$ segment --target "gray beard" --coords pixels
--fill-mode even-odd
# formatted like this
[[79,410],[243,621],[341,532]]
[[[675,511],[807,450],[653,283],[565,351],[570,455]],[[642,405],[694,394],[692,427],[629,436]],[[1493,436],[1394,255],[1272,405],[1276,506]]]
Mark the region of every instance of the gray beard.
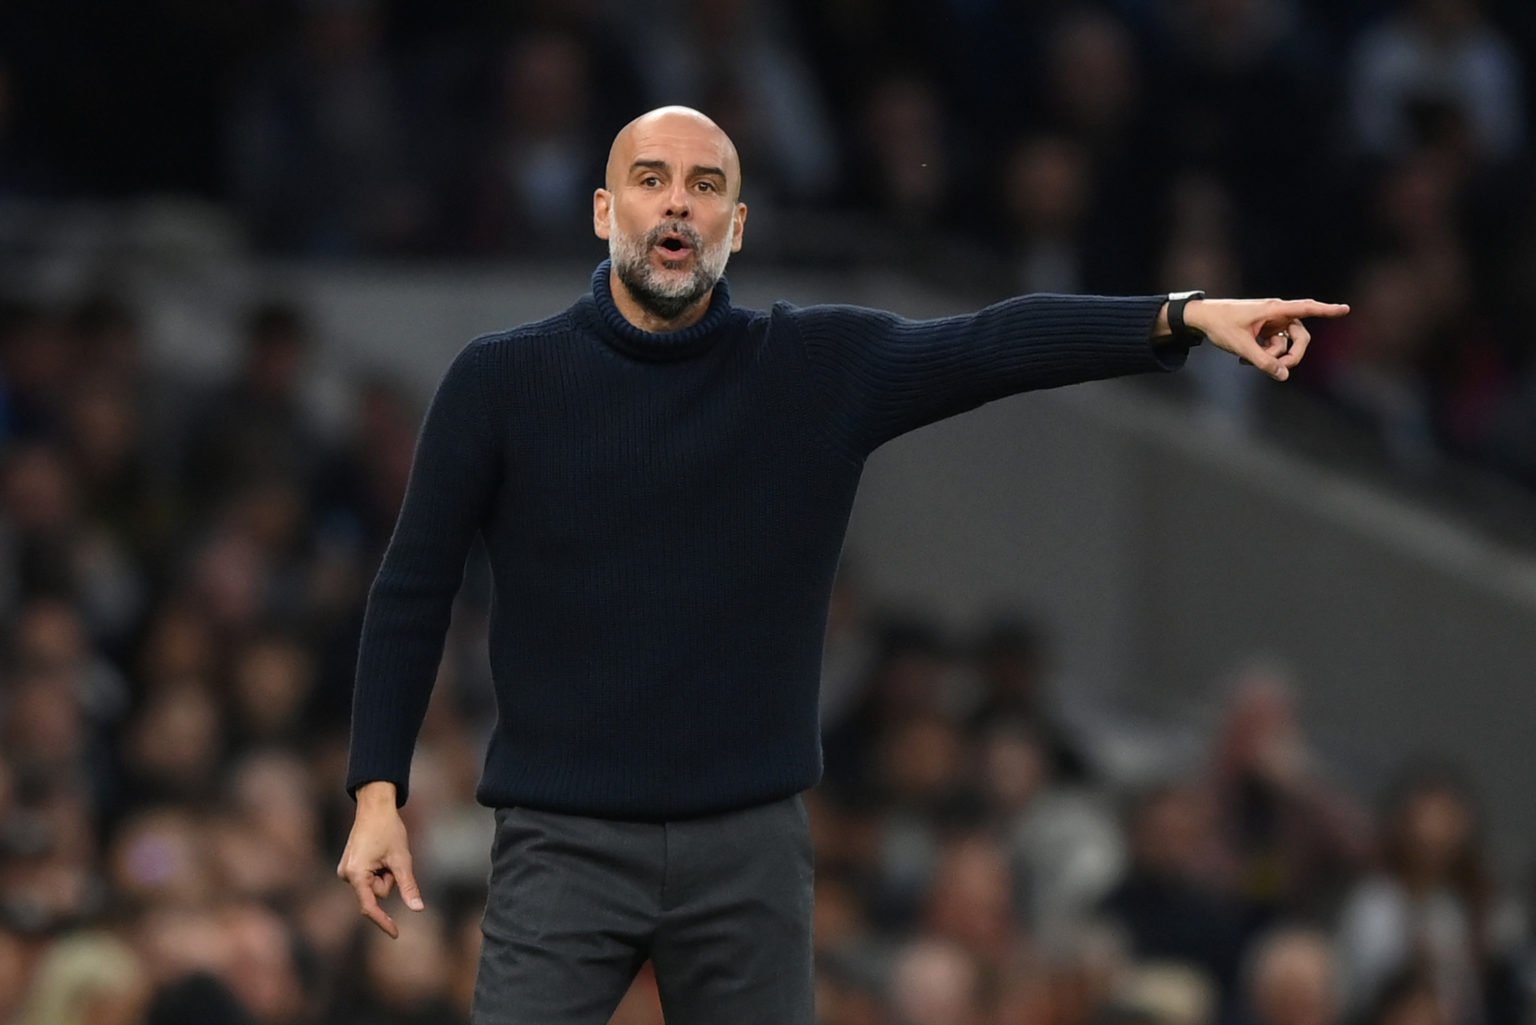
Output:
[[[729,235],[713,252],[704,247],[698,234],[691,226],[683,223],[660,224],[640,238],[620,236],[613,216],[610,216],[610,256],[615,273],[639,305],[658,319],[668,321],[676,319],[710,293],[723,274],[734,238],[734,221]],[[662,238],[672,232],[686,238],[695,255],[694,269],[689,277],[680,281],[663,277],[651,264],[649,255]]]

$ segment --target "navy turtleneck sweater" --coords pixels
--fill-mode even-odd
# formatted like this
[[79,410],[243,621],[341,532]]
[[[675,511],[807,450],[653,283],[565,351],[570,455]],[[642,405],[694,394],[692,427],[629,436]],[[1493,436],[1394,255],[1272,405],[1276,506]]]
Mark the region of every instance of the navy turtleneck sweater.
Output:
[[644,820],[684,818],[783,798],[817,783],[821,770],[817,693],[830,592],[864,459],[882,443],[906,432],[1012,393],[1179,366],[1183,348],[1154,348],[1149,336],[1164,296],[1116,298],[1033,295],[1006,300],[970,315],[921,322],[852,306],[737,308],[723,279],[701,321],[679,333],[646,333],[627,322],[613,302],[606,261],[594,273],[591,292],[551,319],[475,340],[449,366],[426,415],[400,517],[368,599],[356,678],[348,789],[373,780],[393,781],[403,804],[414,742],[422,722],[468,550],[477,532],[484,537],[495,581],[488,643],[499,711],[477,796],[485,804]]

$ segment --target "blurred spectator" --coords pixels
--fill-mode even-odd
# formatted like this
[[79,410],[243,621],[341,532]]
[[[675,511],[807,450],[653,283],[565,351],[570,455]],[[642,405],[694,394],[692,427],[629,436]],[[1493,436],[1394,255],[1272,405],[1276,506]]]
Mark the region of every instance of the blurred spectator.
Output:
[[17,798],[0,830],[0,924],[34,938],[78,925],[102,911],[105,895],[93,869],[96,837],[86,792],[77,780],[61,777],[45,780],[19,779]]
[[1087,916],[1124,872],[1125,850],[1118,825],[1091,790],[1080,786],[1062,785],[1050,775],[1047,754],[1037,737],[1024,725],[999,722],[981,738],[979,752],[989,813],[1004,841],[1018,882],[1019,912],[1034,936],[1048,941]]
[[1343,797],[1323,773],[1302,731],[1289,681],[1274,669],[1256,668],[1245,671],[1234,687],[1216,746],[1212,777],[1219,835],[1234,874],[1233,885],[1245,907],[1246,929],[1261,929],[1277,917],[1321,916],[1331,911],[1356,872],[1363,867],[1368,845],[1364,816]]
[[874,766],[882,736],[911,716],[932,713],[948,719],[949,709],[963,701],[967,695],[959,678],[949,642],[931,625],[910,620],[890,620],[879,629],[878,651],[863,692],[838,724],[824,736],[827,783],[834,786],[852,785],[869,788],[879,779]]
[[969,806],[963,792],[963,737],[950,721],[936,713],[918,713],[893,723],[882,733],[873,770],[880,784],[883,812],[879,824],[878,898],[875,907],[881,925],[887,928],[905,928],[918,913],[935,873],[940,870],[943,822],[964,815]]
[[999,1023],[1029,1022],[1044,1025],[1092,1025],[1102,1020],[1111,1020],[1117,994],[1123,991],[1135,968],[1117,931],[1095,924],[1085,924],[1045,945],[1000,983],[995,1016]]
[[1337,344],[1326,386],[1343,408],[1357,415],[1376,433],[1389,454],[1402,468],[1422,474],[1440,463],[1432,417],[1432,398],[1422,370],[1437,329],[1445,322],[1433,304],[1434,289],[1425,281],[1422,272],[1405,259],[1386,260],[1366,265],[1353,290],[1352,322],[1331,337]]
[[188,382],[155,361],[153,342],[139,312],[126,300],[109,291],[88,295],[72,313],[73,347],[84,377],[72,389],[67,411],[67,441],[81,482],[85,506],[95,520],[110,530],[114,540],[136,558],[164,558],[181,513],[176,475],[183,461],[183,422],[188,413]]
[[1244,1020],[1252,1025],[1338,1025],[1341,1017],[1337,971],[1333,946],[1324,933],[1311,929],[1292,927],[1280,927],[1258,939],[1250,953],[1246,967]]
[[507,52],[493,91],[496,98],[488,124],[477,131],[470,191],[475,203],[465,214],[464,237],[472,250],[514,254],[537,253],[540,260],[557,253],[590,253],[591,194],[598,185],[606,157],[599,127],[593,125],[592,71],[587,53],[577,38],[559,31],[540,31],[516,40]]
[[41,443],[10,446],[0,467],[0,505],[7,523],[3,554],[9,602],[15,602],[21,593],[71,594],[77,586],[79,563],[84,561],[81,524],[78,519],[78,498],[75,484],[59,451]]
[[54,943],[33,975],[33,981],[16,1025],[138,1025],[148,996],[147,982],[135,953],[125,942],[107,934],[78,933]]
[[1090,291],[1088,261],[1115,250],[1089,231],[1085,221],[1091,208],[1092,166],[1080,146],[1062,138],[1038,137],[1021,141],[1007,159],[1005,192],[1013,229],[1012,246],[1015,252],[1017,292],[1078,293]]
[[1040,122],[1044,138],[1065,140],[1083,167],[1082,209],[1073,212],[1082,248],[1082,290],[1114,295],[1143,288],[1156,228],[1156,209],[1147,199],[1165,190],[1164,172],[1147,161],[1144,155],[1161,143],[1148,119],[1148,80],[1141,67],[1142,59],[1128,25],[1103,11],[1090,8],[1066,8],[1051,27],[1037,111],[1030,112]]
[[377,0],[306,0],[301,6],[302,26],[291,48],[271,59],[250,77],[229,118],[229,176],[231,190],[261,246],[323,257],[349,256],[372,250],[399,252],[416,246],[431,214],[430,199],[412,159],[413,111],[381,44],[383,12]]
[[[313,783],[304,764],[295,754],[257,751],[246,755],[233,767],[221,806],[227,810],[222,820],[231,831],[216,854],[224,868],[223,877],[238,892],[274,903],[297,898],[312,877],[313,866],[325,859]],[[237,874],[236,867],[242,862],[250,868]]]
[[1424,143],[1457,151],[1477,160],[1511,157],[1526,138],[1520,62],[1508,39],[1486,18],[1479,0],[1400,0],[1397,11],[1365,33],[1350,61],[1351,139],[1368,154],[1395,158]]
[[861,130],[856,168],[853,177],[860,198],[882,212],[909,235],[909,244],[921,244],[937,233],[951,209],[955,154],[948,138],[942,101],[931,81],[909,74],[885,76],[867,89],[859,119]]
[[[82,383],[73,393],[65,412],[68,450],[80,489],[83,509],[98,525],[107,528],[102,535],[127,557],[129,552],[143,551],[159,541],[165,525],[156,521],[155,497],[150,490],[153,478],[140,462],[140,426],[132,395],[117,382],[95,377]],[[131,622],[141,596],[130,590],[95,612],[104,636],[120,636]]]
[[181,993],[172,1003],[211,1006],[227,1005],[226,992],[254,1021],[269,1025],[286,1025],[297,1017],[305,1003],[291,938],[281,917],[261,904],[238,901],[214,905],[206,899],[180,908],[156,904],[140,918],[137,930],[140,948],[164,999],[165,987],[178,988],[187,976],[205,973],[218,979],[219,987],[197,986],[192,993]]
[[71,369],[66,325],[62,319],[37,303],[12,301],[0,306],[0,415],[0,437],[8,439],[41,439],[56,434]]
[[[89,518],[82,504],[79,483],[62,451],[45,443],[22,443],[0,453],[0,514],[7,529],[0,530],[0,566],[7,571],[0,583],[0,608],[17,617],[25,612],[15,604],[28,595],[43,596],[75,606],[66,614],[71,618],[86,617],[74,627],[88,631],[90,641],[107,644],[120,641],[138,613],[142,599],[138,569],[121,544]],[[109,696],[94,691],[112,686],[105,665],[80,653],[78,660],[92,690],[90,697],[111,701]]]
[[214,795],[225,754],[225,725],[222,711],[206,683],[188,679],[157,688],[128,724],[124,735],[123,764],[130,794],[136,802],[174,801],[196,803]]
[[994,983],[1023,949],[1024,935],[1016,916],[1015,879],[1005,851],[995,840],[983,833],[959,834],[943,845],[928,889],[922,924],[924,933],[951,941],[968,956],[987,983]]
[[1382,176],[1373,226],[1383,248],[1412,269],[1422,293],[1422,315],[1429,321],[1423,332],[1426,340],[1411,366],[1421,381],[1436,446],[1473,453],[1485,443],[1498,402],[1509,386],[1514,353],[1499,338],[1492,303],[1467,238],[1477,194],[1500,195],[1497,183],[1470,174],[1452,155],[1424,148],[1402,159]]
[[[39,597],[23,607],[14,624],[13,657],[17,665],[24,670],[57,675],[62,689],[78,701],[89,728],[86,756],[93,770],[100,770],[104,752],[100,750],[99,733],[115,723],[125,712],[128,700],[126,681],[113,663],[92,647],[93,636],[87,629],[87,623],[71,604],[54,598]],[[117,637],[115,633],[99,631],[93,637],[99,643]]]
[[1396,789],[1384,818],[1381,868],[1355,887],[1341,913],[1338,942],[1350,1008],[1370,1008],[1398,972],[1417,971],[1429,982],[1445,1021],[1454,1025],[1485,1021],[1485,991],[1495,959],[1502,954],[1499,927],[1500,896],[1492,879],[1475,806],[1465,788],[1450,772],[1431,769],[1412,772]]
[[252,902],[239,902],[221,908],[218,915],[218,927],[228,942],[228,961],[222,966],[223,977],[243,1005],[264,1025],[286,1025],[300,1015],[304,1006],[304,994],[291,932],[286,922],[266,906]]
[[[336,546],[338,557],[349,562],[382,550],[387,542],[404,495],[421,412],[402,383],[382,374],[360,374],[351,421],[343,440],[317,481],[320,532],[323,542]],[[356,592],[339,595],[349,607],[357,598]],[[366,589],[368,578],[359,583]]]
[[994,726],[1019,724],[1028,729],[1043,747],[1047,758],[1046,770],[1053,779],[1066,784],[1090,781],[1095,774],[1084,749],[1062,720],[1051,685],[1052,662],[1049,642],[1038,625],[1020,618],[1004,617],[994,620],[976,642],[975,657],[982,687],[979,699],[968,713],[967,728],[976,735]]
[[1152,122],[1164,126],[1156,144],[1168,151],[1160,165],[1176,171],[1192,168],[1219,176],[1239,196],[1258,239],[1310,225],[1309,211],[1296,198],[1305,194],[1312,200],[1329,195],[1325,189],[1308,190],[1309,183],[1321,174],[1305,161],[1279,156],[1269,147],[1250,143],[1253,124],[1314,124],[1321,105],[1314,95],[1324,57],[1321,47],[1298,45],[1303,38],[1294,6],[1286,0],[1178,0],[1147,6],[1158,60],[1147,68],[1161,79],[1153,88]]
[[207,511],[237,494],[278,480],[308,486],[320,455],[318,433],[307,414],[302,391],[305,366],[313,341],[307,317],[299,307],[271,300],[255,306],[247,313],[241,366],[233,378],[209,392],[187,431],[192,443],[185,472],[193,487],[198,509]]
[[1242,936],[1241,907],[1213,884],[1215,863],[1208,803],[1197,789],[1187,786],[1159,786],[1140,796],[1131,811],[1129,823],[1130,867],[1121,882],[1107,895],[1099,910],[1125,929],[1137,958],[1185,963],[1208,972],[1225,994],[1234,982]]
[[897,955],[890,985],[890,1003],[893,1020],[904,1025],[979,1025],[981,982],[975,963],[961,947],[941,940],[919,939],[905,946]]
[[90,738],[75,682],[57,668],[37,667],[12,678],[4,707],[3,737],[8,759],[24,785],[42,786],[51,780],[68,781],[78,786],[87,778]]
[[314,670],[309,653],[297,638],[271,633],[255,636],[236,653],[232,669],[233,722],[243,745],[284,747],[296,752],[300,750],[309,730],[308,707],[314,684]]
[[1139,129],[1141,90],[1140,58],[1127,25],[1100,9],[1069,9],[1053,26],[1047,70],[1046,94],[1043,115],[1057,120],[1057,129],[1073,138],[1102,162],[1128,155]]

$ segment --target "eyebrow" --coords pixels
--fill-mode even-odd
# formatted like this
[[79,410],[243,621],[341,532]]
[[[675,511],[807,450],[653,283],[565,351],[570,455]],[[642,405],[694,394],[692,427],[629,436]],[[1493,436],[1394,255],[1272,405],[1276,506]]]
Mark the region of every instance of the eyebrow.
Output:
[[[671,168],[667,161],[658,159],[640,159],[633,162],[631,166],[631,174],[637,169],[646,169],[670,172]],[[695,165],[689,172],[691,177],[715,176],[725,180],[726,176],[724,169],[715,166]]]

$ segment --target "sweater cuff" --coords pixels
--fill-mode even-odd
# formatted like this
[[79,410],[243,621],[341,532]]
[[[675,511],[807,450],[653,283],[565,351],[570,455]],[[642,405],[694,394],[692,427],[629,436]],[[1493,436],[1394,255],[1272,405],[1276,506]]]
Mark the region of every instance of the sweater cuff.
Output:
[[371,782],[390,782],[396,786],[396,807],[402,807],[408,798],[409,784],[409,771],[401,772],[393,767],[387,766],[379,759],[360,757],[356,750],[351,755],[346,784],[346,793],[355,803],[358,789]]
[[1145,335],[1155,369],[1170,373],[1182,368],[1187,361],[1192,343],[1169,338],[1160,340],[1154,336],[1158,316],[1168,297],[1164,294],[1155,296],[1137,297],[1132,302],[1145,301],[1150,308],[1150,314],[1147,318]]

